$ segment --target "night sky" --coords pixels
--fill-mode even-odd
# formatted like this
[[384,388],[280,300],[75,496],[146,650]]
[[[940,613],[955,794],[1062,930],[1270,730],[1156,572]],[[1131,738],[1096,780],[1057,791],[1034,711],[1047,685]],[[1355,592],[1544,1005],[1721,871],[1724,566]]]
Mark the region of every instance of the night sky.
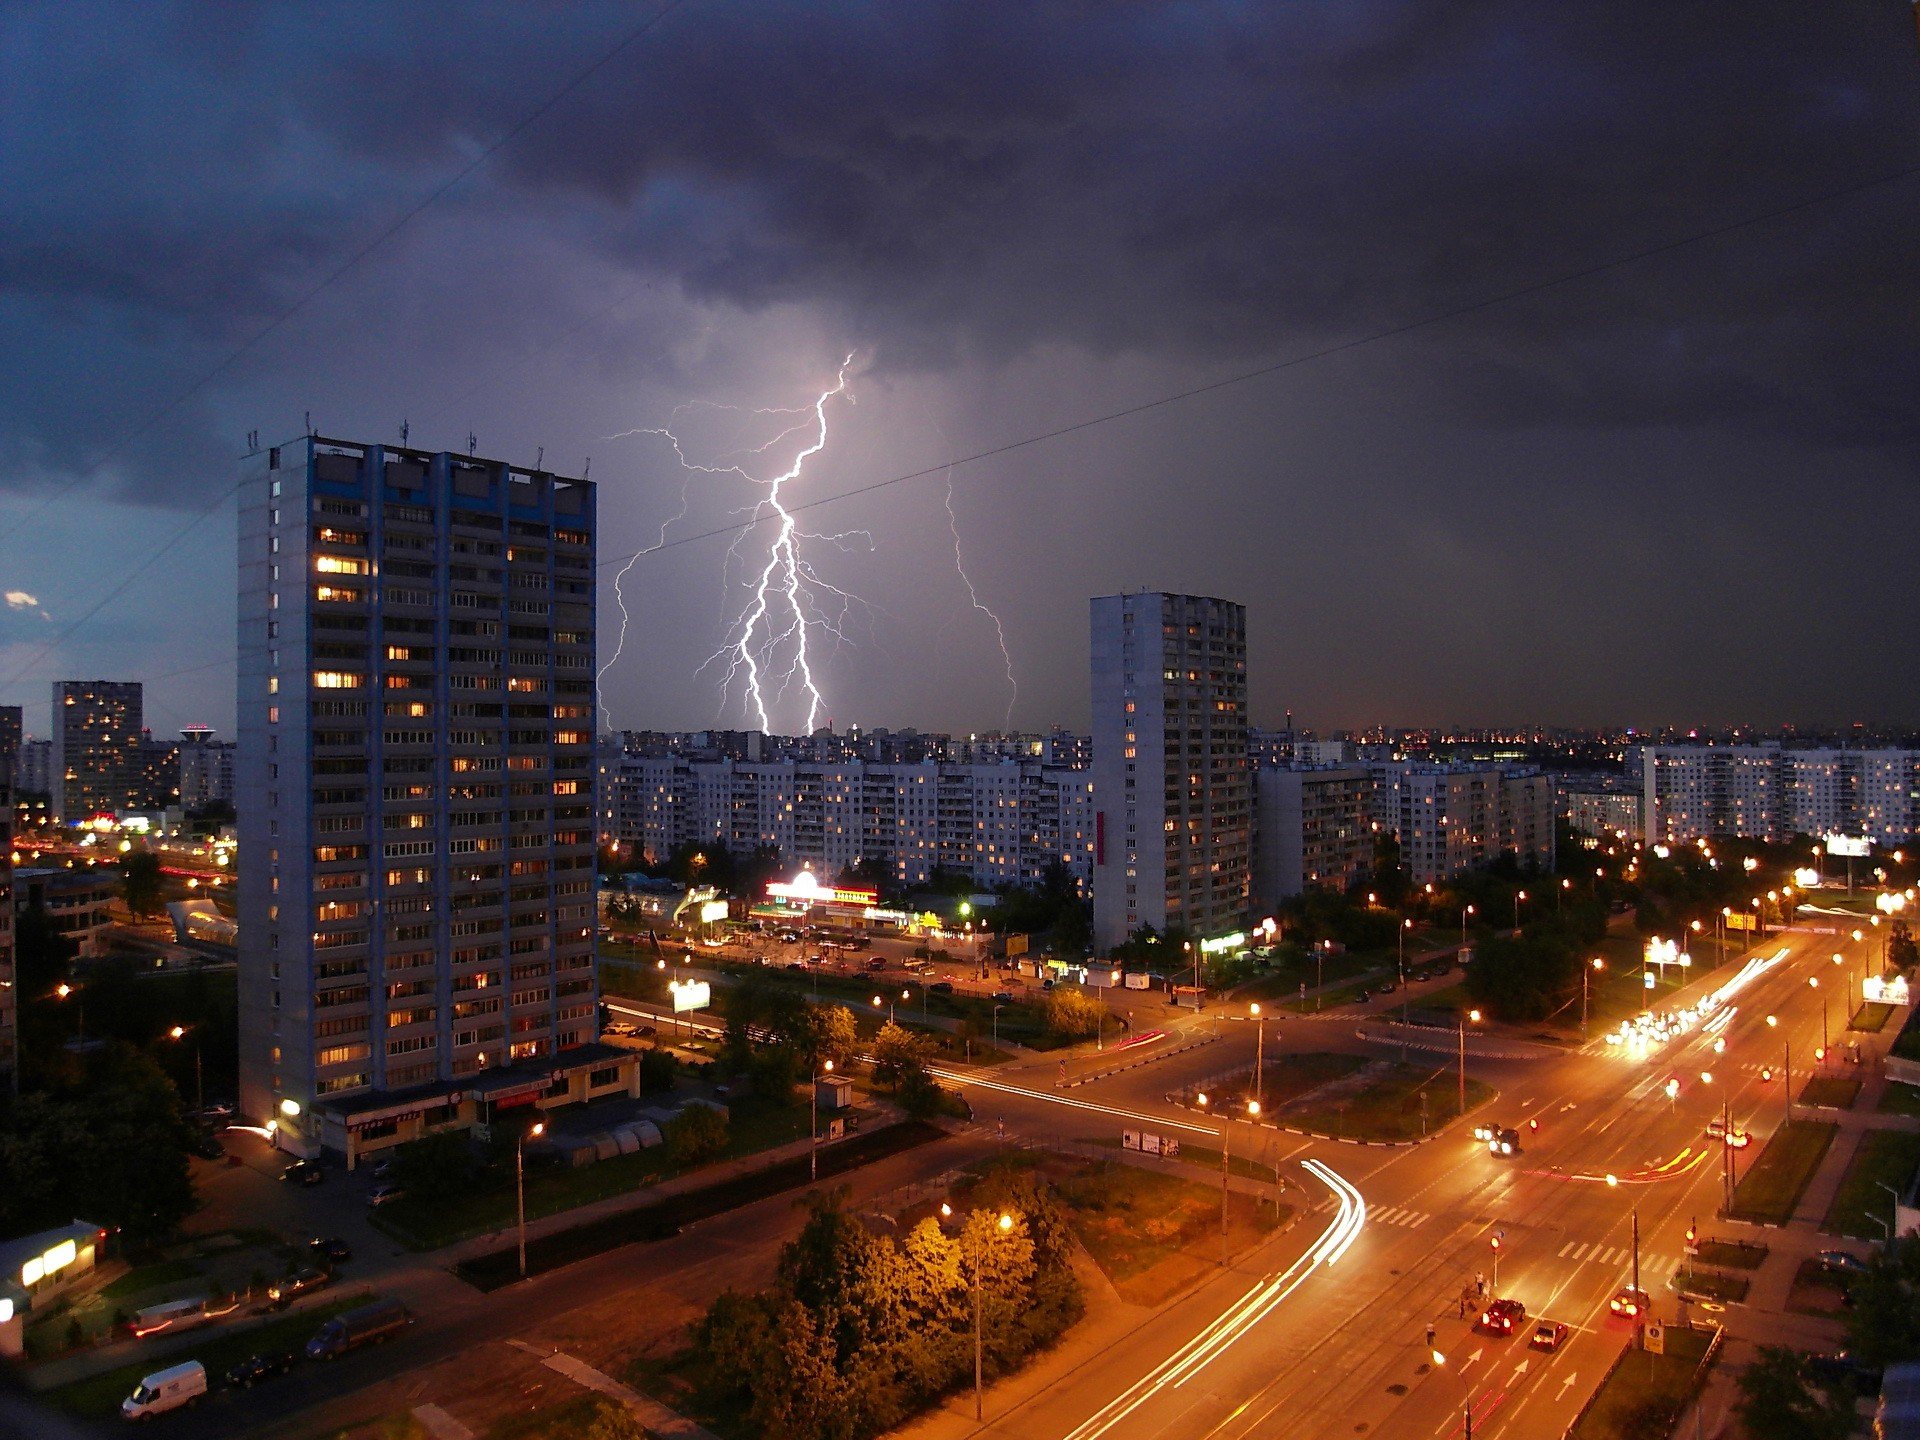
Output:
[[[1254,723],[1359,724],[1920,722],[1913,626],[1920,357],[1920,49],[1906,0],[1753,3],[755,4],[604,5],[180,5],[116,3],[0,6],[0,695],[43,732],[51,679],[146,678],[151,725],[232,724],[234,478],[247,431],[396,441],[535,462],[600,483],[603,558],[648,546],[681,509],[683,470],[658,427],[674,427],[690,460],[767,476],[792,459],[810,416],[720,407],[808,407],[854,356],[823,447],[784,493],[800,503],[934,467],[932,473],[804,514],[817,599],[823,721],[959,730],[1087,723],[1086,597],[1131,588],[1202,591],[1248,604]],[[633,630],[603,696],[619,727],[740,725],[742,696],[701,663],[722,646],[765,528],[643,555],[622,584]],[[757,493],[740,476],[697,473],[668,540],[714,530]],[[1267,374],[952,468],[954,461],[1259,369]],[[1018,694],[955,563],[947,496],[976,593],[1004,622]],[[620,621],[603,568],[603,660]],[[793,693],[772,708],[776,729],[805,718]]]

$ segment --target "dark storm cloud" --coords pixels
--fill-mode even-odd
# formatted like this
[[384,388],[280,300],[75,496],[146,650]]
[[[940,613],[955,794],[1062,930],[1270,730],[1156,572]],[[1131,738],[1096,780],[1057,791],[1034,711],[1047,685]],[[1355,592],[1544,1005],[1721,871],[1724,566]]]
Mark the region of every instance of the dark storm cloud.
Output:
[[[1607,668],[1552,676],[1551,695],[1593,711],[1670,617],[1607,608],[1607,584],[1657,589],[1687,565],[1669,510],[1697,536],[1726,517],[1727,570],[1755,553],[1758,494],[1770,544],[1802,537],[1785,504],[1856,472],[1870,488],[1913,475],[1917,179],[1866,188],[1484,309],[1476,303],[1919,165],[1920,56],[1899,3],[1725,3],[753,4],[692,0],[607,59],[652,10],[621,3],[13,6],[0,15],[0,490],[45,494],[99,470],[76,495],[195,507],[226,486],[246,430],[288,431],[311,406],[321,427],[384,435],[408,413],[435,442],[596,451],[622,541],[650,540],[675,483],[645,448],[591,439],[653,422],[690,395],[793,400],[851,344],[887,430],[841,432],[834,488],[995,445],[1206,379],[1459,310],[1467,313],[1288,375],[970,471],[965,510],[982,531],[1039,516],[1078,545],[1010,536],[995,588],[1048,617],[1022,661],[1062,679],[1033,720],[1075,717],[1083,593],[1124,583],[1206,586],[1386,635],[1372,673],[1344,676],[1291,631],[1263,662],[1380,710],[1466,715],[1531,694],[1499,676],[1589,654]],[[1517,659],[1493,607],[1472,622],[1485,647],[1473,675],[1421,674],[1450,643],[1416,582],[1423,567],[1550,615]],[[204,389],[191,386],[479,156],[485,160]],[[1782,616],[1811,615],[1846,526],[1832,522],[1811,560],[1769,580]],[[958,723],[956,716],[892,714],[918,695],[891,663],[861,677],[869,723]],[[0,567],[65,618],[91,598],[78,578],[34,574],[0,532]],[[1574,542],[1627,494],[1640,518],[1604,560]],[[663,558],[654,591],[711,586],[710,556]],[[1550,532],[1553,569],[1481,578]],[[212,617],[199,632],[227,634],[225,579],[190,575]],[[955,665],[941,706],[1000,705]],[[686,674],[712,646],[703,632],[649,662]],[[1671,657],[1645,693],[1712,683]],[[1259,530],[1261,546],[1222,556],[1217,537]],[[1316,577],[1313,599],[1287,594],[1273,575]],[[604,59],[496,153],[488,148]],[[880,563],[926,569],[911,539]],[[115,447],[176,396],[162,423]]]

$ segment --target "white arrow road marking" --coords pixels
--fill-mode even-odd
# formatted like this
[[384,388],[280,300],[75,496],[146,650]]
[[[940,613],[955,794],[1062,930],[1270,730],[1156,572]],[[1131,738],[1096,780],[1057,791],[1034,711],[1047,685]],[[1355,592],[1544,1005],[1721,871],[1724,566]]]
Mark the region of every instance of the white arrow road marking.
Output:
[[1517,1366],[1513,1374],[1511,1383],[1517,1380],[1522,1376],[1529,1372],[1529,1362],[1523,1359]]
[[1577,1382],[1577,1373],[1569,1373],[1563,1380],[1561,1385],[1562,1393],[1562,1398],[1564,1398],[1565,1391]]

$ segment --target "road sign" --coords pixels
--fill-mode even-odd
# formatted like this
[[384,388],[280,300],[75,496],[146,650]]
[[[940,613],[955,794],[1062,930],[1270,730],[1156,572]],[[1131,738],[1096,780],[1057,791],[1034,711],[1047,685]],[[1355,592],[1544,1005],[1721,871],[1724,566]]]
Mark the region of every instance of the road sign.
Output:
[[1653,1354],[1664,1354],[1664,1326],[1658,1322],[1648,1322],[1644,1328],[1644,1347],[1647,1352]]

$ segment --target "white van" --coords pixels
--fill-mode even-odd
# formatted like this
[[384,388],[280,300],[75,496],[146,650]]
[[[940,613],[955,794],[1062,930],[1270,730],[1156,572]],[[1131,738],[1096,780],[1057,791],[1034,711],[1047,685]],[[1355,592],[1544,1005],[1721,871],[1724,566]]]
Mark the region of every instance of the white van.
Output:
[[127,1420],[143,1420],[191,1404],[207,1393],[208,1386],[206,1372],[200,1361],[190,1361],[149,1374],[122,1404],[121,1413]]

